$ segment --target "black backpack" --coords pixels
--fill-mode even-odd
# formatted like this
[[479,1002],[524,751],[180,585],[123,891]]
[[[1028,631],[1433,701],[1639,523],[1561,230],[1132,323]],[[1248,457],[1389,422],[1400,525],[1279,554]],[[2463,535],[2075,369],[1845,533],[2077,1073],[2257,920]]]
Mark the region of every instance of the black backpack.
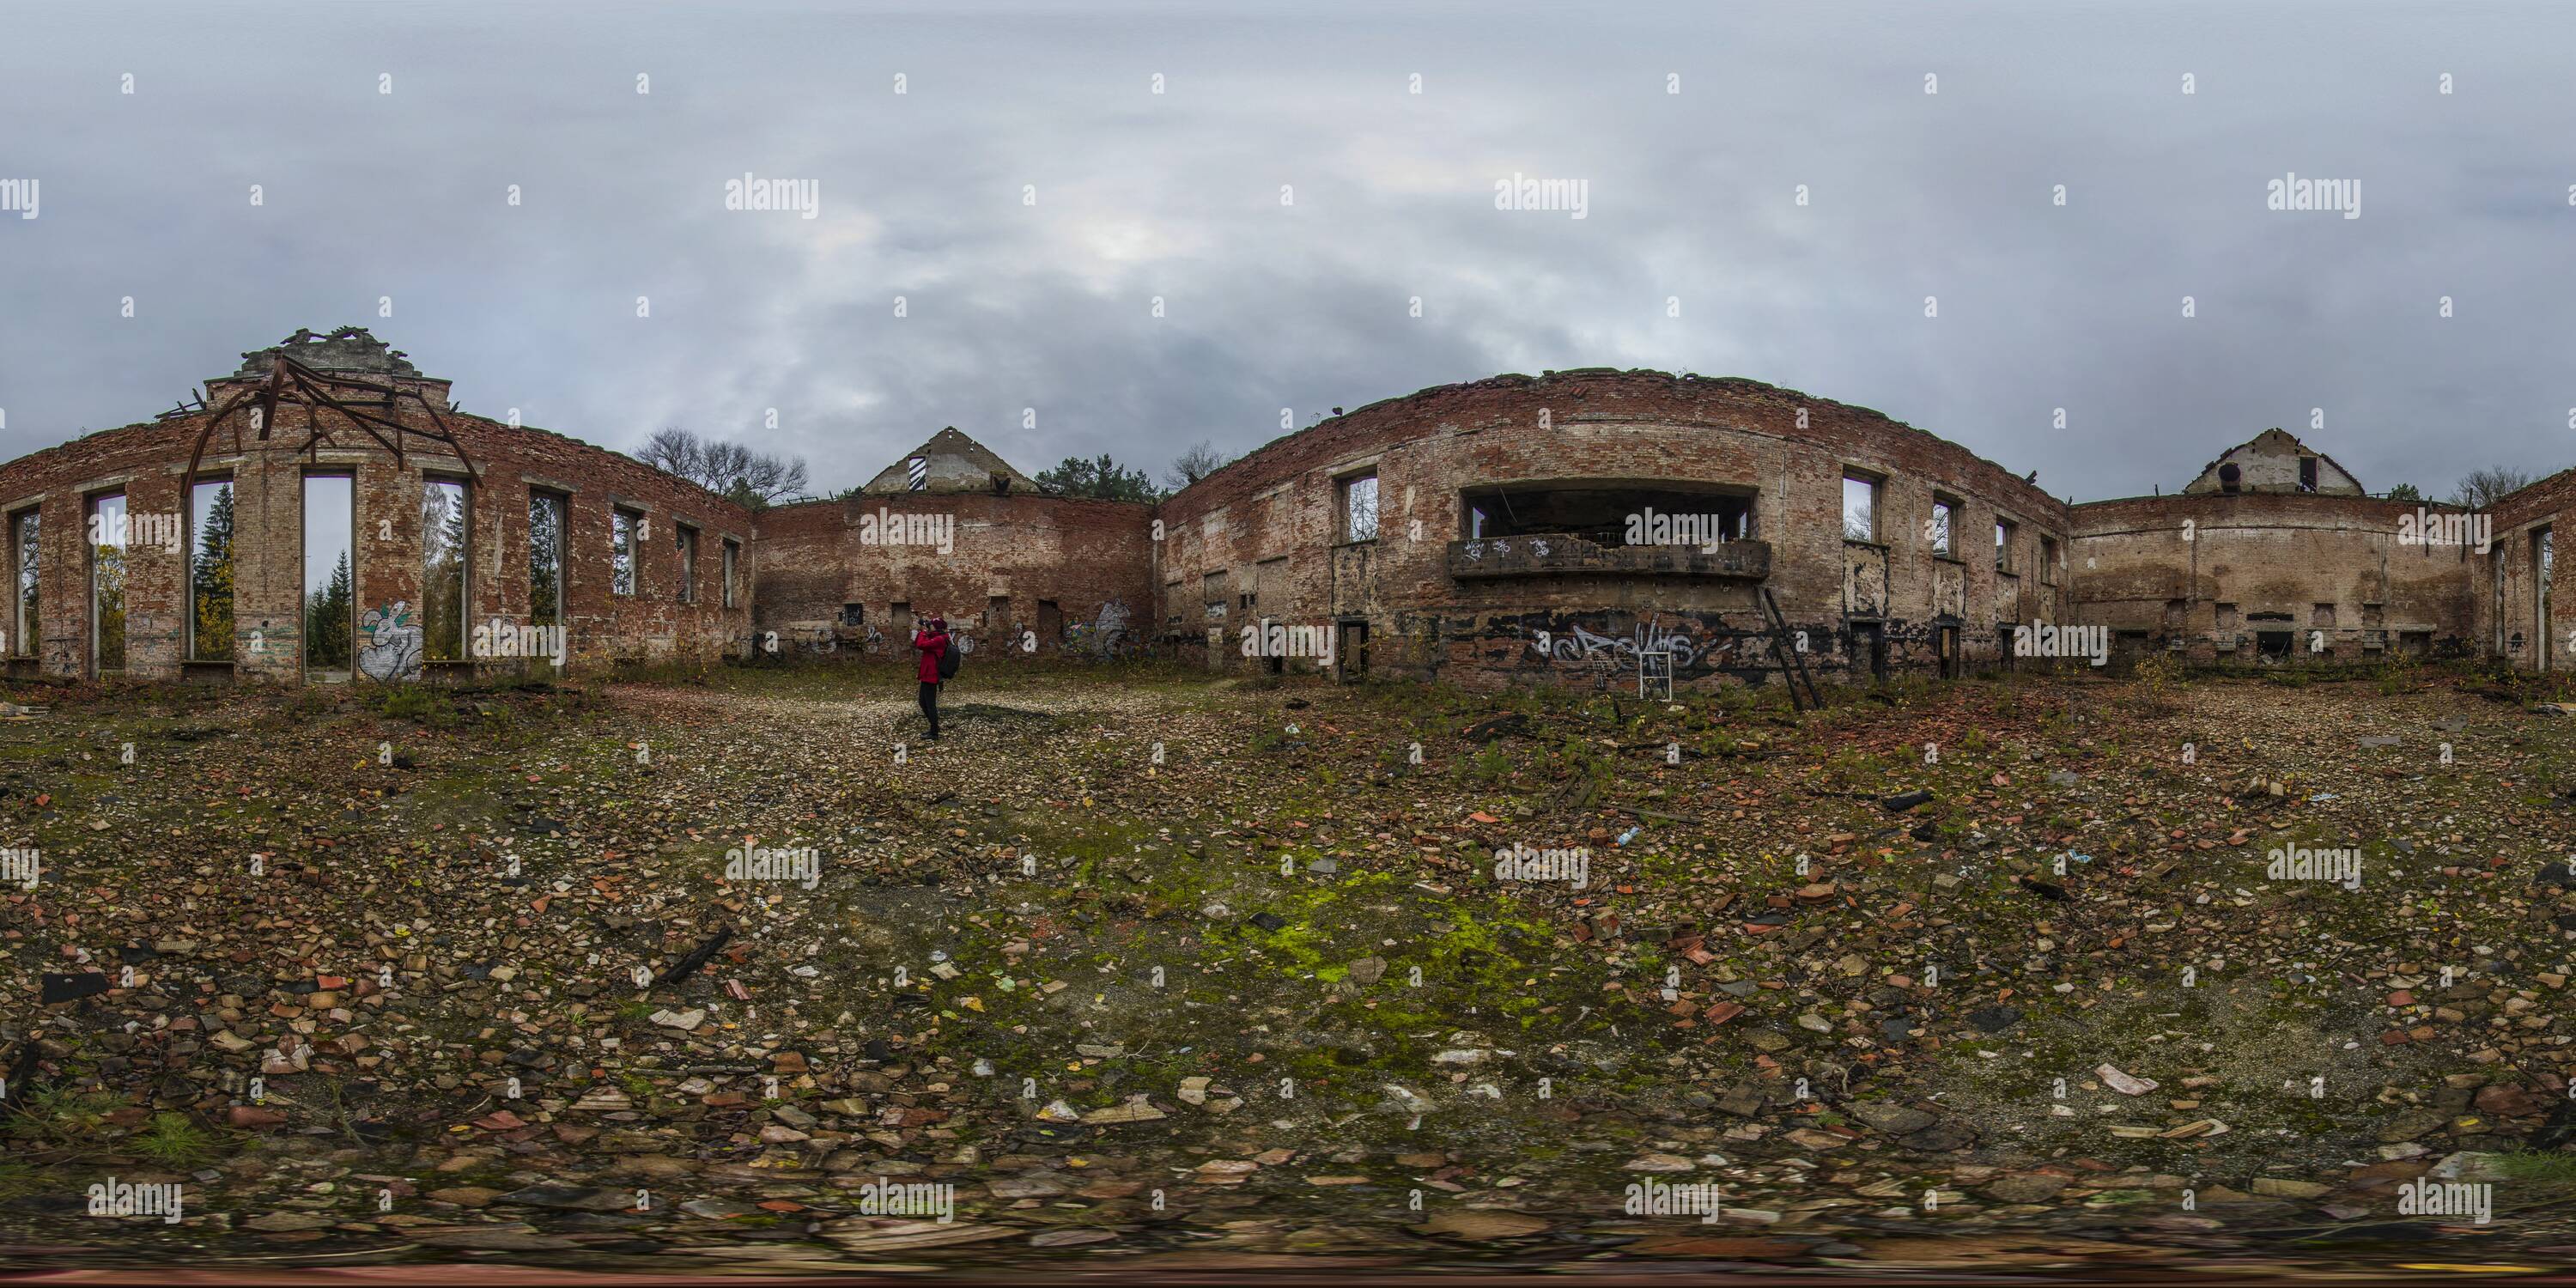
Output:
[[960,653],[956,637],[952,636],[943,648],[937,662],[937,672],[942,682],[955,678],[960,664]]

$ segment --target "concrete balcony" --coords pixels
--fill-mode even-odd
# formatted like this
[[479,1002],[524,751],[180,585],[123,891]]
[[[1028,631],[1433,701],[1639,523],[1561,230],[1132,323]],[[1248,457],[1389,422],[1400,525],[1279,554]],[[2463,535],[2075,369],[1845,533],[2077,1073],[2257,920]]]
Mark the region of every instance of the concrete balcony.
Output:
[[1609,545],[1562,533],[1452,541],[1447,547],[1447,570],[1456,579],[1561,576],[1666,577],[1761,580],[1768,578],[1772,553],[1766,542],[1750,540],[1727,541],[1713,547]]

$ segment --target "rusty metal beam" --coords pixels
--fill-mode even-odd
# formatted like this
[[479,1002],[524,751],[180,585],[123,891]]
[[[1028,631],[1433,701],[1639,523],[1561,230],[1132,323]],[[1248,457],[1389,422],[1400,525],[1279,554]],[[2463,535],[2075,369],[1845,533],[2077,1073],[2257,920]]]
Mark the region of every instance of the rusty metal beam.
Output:
[[[407,465],[406,436],[416,436],[448,450],[464,465],[469,481],[475,474],[473,459],[446,419],[417,389],[405,389],[390,380],[380,382],[316,370],[280,353],[257,385],[237,392],[212,411],[196,437],[181,491],[183,507],[193,492],[207,446],[219,429],[231,424],[235,452],[245,450],[236,414],[251,406],[257,410],[255,441],[268,442],[282,404],[301,406],[307,413],[308,433],[298,452],[311,458],[334,433],[320,413],[337,412],[392,455],[398,468]],[[425,428],[404,423],[398,416],[404,402],[415,404],[430,424]],[[374,408],[343,395],[348,391],[376,395]]]

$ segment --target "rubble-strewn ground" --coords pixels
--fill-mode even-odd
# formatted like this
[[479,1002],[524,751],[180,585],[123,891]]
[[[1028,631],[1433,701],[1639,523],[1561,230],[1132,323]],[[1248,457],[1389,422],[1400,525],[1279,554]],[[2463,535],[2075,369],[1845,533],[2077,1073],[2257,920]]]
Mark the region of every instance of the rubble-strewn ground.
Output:
[[[2024,676],[1895,689],[1797,718],[1766,696],[1466,695],[1428,687],[1225,681],[1169,670],[975,670],[952,688],[949,737],[924,745],[907,676],[883,665],[719,673],[576,691],[18,692],[49,712],[0,725],[0,842],[41,852],[38,882],[0,896],[0,1265],[178,1263],[253,1269],[466,1259],[617,1271],[812,1271],[1075,1262],[1131,1272],[1737,1261],[1822,1269],[2544,1264],[2576,1249],[2569,943],[2576,923],[2576,719],[2534,712],[2543,691],[2440,669],[2182,682]],[[89,1215],[91,1185],[179,1183],[183,1220]],[[1629,1186],[1720,1186],[1717,1219],[1624,1211]],[[1496,850],[1582,851],[1586,882],[1495,879]],[[2358,882],[2268,876],[2273,849],[2358,850]],[[817,880],[726,879],[728,853],[812,850]],[[954,1185],[953,1221],[879,1205],[877,1185]],[[2416,1211],[2419,1180],[2492,1216]]]

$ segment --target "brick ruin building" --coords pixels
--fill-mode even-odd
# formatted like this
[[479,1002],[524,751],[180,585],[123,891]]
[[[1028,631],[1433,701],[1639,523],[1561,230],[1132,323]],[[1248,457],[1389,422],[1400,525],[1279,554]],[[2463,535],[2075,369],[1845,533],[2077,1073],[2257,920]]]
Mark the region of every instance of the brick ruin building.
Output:
[[98,432],[0,466],[0,510],[10,537],[16,592],[0,643],[11,675],[416,681],[526,663],[532,653],[577,667],[659,659],[713,658],[750,634],[749,515],[741,506],[624,456],[555,434],[458,412],[448,401],[449,381],[422,376],[404,356],[355,327],[324,336],[302,331],[276,347],[246,354],[238,372],[207,381],[200,402],[149,422]]
[[945,428],[846,497],[750,510],[622,455],[547,432],[462,413],[401,354],[355,327],[254,352],[191,406],[0,465],[0,500],[19,568],[17,601],[0,646],[13,675],[430,680],[561,657],[574,669],[770,652],[898,653],[913,613],[941,613],[987,666],[1031,656],[1167,653],[1210,668],[1438,678],[1484,689],[1528,681],[1661,690],[1773,681],[1786,657],[1825,680],[2012,666],[2016,639],[2040,627],[2100,627],[2120,656],[2167,650],[2203,664],[2281,665],[2429,653],[2496,654],[2526,668],[2576,668],[2566,597],[2551,598],[2553,526],[2576,504],[2576,470],[2552,476],[2479,513],[2370,496],[2347,470],[2278,429],[2229,450],[2180,492],[2072,505],[1955,444],[1871,412],[1744,380],[1597,369],[1502,376],[1388,399],[1281,437],[1155,504],[1055,497],[962,431]]

